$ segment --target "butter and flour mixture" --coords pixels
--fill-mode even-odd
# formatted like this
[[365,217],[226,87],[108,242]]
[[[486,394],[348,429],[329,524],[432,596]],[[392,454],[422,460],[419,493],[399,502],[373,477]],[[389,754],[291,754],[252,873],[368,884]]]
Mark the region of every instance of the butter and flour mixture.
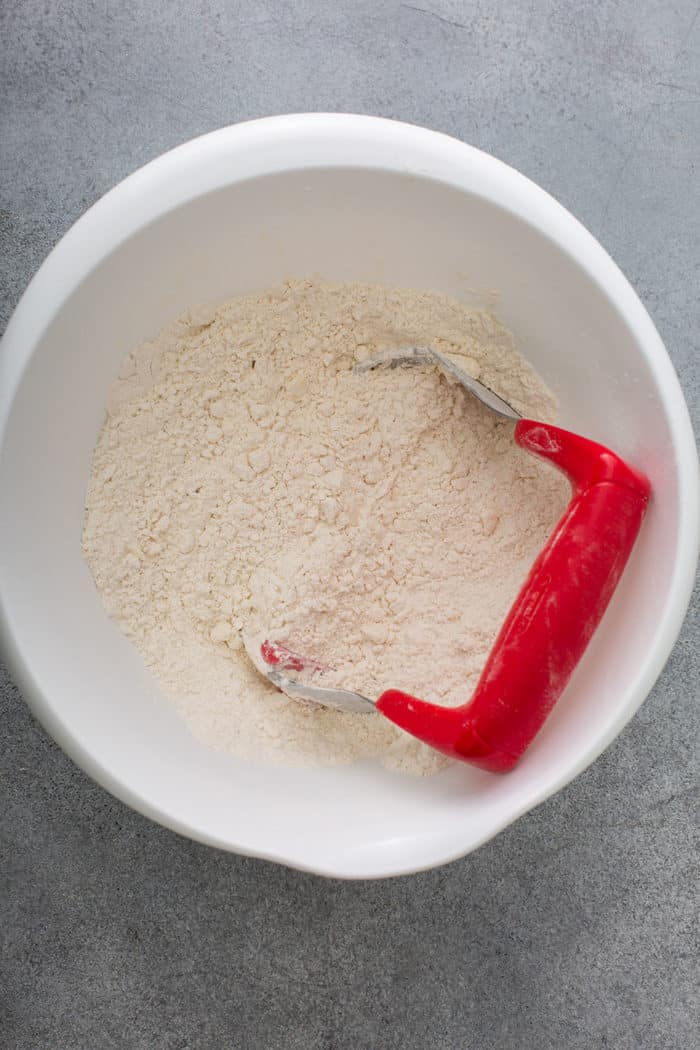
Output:
[[568,488],[561,476],[514,446],[512,428],[430,367],[352,373],[353,363],[386,348],[428,344],[446,353],[529,416],[552,421],[557,408],[545,385],[515,350],[511,335],[490,315],[433,293],[301,280],[209,310],[191,311],[129,356],[115,385],[94,455],[83,536],[84,552],[108,614],[116,620],[196,734],[212,746],[250,759],[295,764],[328,764],[375,756],[395,770],[429,774],[447,761],[376,714],[352,715],[307,706],[278,693],[250,664],[240,641],[240,630],[260,631],[334,668],[333,683],[374,697],[391,686],[449,706],[466,702],[508,607],[567,500]]

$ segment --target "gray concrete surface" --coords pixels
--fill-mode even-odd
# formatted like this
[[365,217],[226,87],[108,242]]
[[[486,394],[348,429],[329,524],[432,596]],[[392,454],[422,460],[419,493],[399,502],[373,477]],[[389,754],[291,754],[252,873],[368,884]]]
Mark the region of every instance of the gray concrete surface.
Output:
[[[9,1050],[64,1050],[220,1048],[306,1050],[488,1050],[492,1048],[662,1050],[697,1046],[697,783],[698,601],[665,671],[645,706],[612,748],[574,784],[476,854],[439,871],[383,883],[349,884],[326,881],[192,844],[134,814],[86,779],[36,725],[8,676],[0,680],[4,744],[0,758],[0,1046]],[[485,148],[530,175],[561,199],[605,244],[638,289],[662,332],[698,422],[700,74],[700,18],[695,0],[551,0],[415,0],[258,1],[154,0],[6,0],[0,6],[0,263],[2,324],[43,256],[87,206],[132,169],[188,137],[245,118],[285,111],[323,109],[376,113],[433,126]]]

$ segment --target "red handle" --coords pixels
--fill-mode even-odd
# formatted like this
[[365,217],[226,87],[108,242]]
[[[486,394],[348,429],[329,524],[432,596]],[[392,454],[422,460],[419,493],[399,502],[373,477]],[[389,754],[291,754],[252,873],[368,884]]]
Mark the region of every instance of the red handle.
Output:
[[562,692],[601,619],[620,578],[641,526],[650,493],[649,481],[606,447],[547,424],[522,419],[516,426],[515,441],[523,448],[552,462],[568,476],[573,488],[572,500],[534,564],[497,637],[471,700],[461,707],[447,708],[421,701],[397,690],[385,691],[376,706],[388,719],[438,750],[491,771],[505,772],[514,766],[535,737]]

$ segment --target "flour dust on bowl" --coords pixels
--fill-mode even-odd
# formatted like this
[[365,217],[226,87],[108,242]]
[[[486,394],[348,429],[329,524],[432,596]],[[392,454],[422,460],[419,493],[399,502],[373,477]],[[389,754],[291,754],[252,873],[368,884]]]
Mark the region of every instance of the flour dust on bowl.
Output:
[[[640,705],[668,656],[685,612],[697,557],[697,460],[686,408],[675,375],[653,325],[627,282],[596,241],[548,195],[512,170],[470,147],[429,131],[366,117],[302,115],[243,124],[197,139],[154,161],[108,194],[69,231],[32,282],[6,330],[0,358],[0,592],[3,646],[14,673],[35,713],[68,753],[108,790],[162,823],[203,842],[340,877],[378,877],[430,867],[467,853],[569,781],[604,749]],[[213,749],[193,735],[102,604],[81,549],[87,481],[111,386],[126,355],[194,304],[219,303],[282,286],[291,277],[435,292],[469,305],[484,303],[477,293],[497,289],[496,312],[526,360],[558,399],[560,425],[609,447],[648,475],[654,494],[639,540],[599,629],[550,719],[514,771],[501,777],[459,764],[425,778],[408,777],[367,759],[326,769],[265,765]]]

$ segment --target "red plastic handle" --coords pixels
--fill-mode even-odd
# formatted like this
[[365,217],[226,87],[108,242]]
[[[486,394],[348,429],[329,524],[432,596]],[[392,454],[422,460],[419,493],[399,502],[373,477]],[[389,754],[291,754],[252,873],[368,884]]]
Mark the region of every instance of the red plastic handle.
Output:
[[491,771],[506,772],[516,764],[545,721],[584,652],[609,603],[636,540],[649,499],[650,482],[606,447],[548,424],[521,419],[516,426],[515,440],[521,447],[552,462],[568,476],[573,488],[573,498],[534,564],[497,637],[471,700],[461,707],[447,708],[422,701],[397,690],[385,691],[376,706],[391,721],[438,750]]

